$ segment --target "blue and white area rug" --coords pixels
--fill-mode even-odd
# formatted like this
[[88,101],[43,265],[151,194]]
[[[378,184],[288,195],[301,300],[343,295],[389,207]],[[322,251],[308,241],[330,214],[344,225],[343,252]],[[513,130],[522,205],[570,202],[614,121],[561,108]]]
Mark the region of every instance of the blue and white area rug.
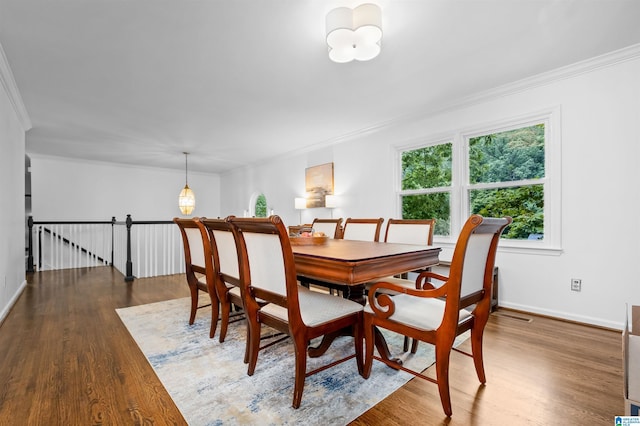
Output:
[[[207,308],[200,309],[193,327],[188,325],[190,298],[173,300],[115,310],[150,363],[190,426],[236,424],[260,425],[307,424],[314,425],[347,424],[389,395],[414,376],[404,372],[394,370],[375,360],[370,378],[366,381],[358,374],[355,358],[306,378],[301,406],[297,410],[292,408],[294,373],[293,346],[289,338],[260,352],[255,373],[251,377],[247,375],[247,365],[243,363],[246,329],[243,321],[230,324],[225,343],[218,343],[218,330],[214,339],[209,339],[210,313]],[[402,353],[403,336],[384,332],[392,353],[400,355],[406,367],[422,371],[434,362],[433,346],[422,343],[415,355]],[[308,371],[353,352],[353,338],[341,337],[334,342],[325,355],[319,358],[308,358]]]

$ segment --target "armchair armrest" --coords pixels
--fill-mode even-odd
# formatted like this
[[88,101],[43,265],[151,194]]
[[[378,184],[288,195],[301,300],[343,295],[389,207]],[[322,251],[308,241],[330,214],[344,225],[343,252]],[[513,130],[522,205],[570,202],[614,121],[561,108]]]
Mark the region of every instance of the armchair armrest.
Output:
[[416,279],[416,289],[433,289],[436,287],[430,282],[429,278],[432,278],[436,280],[444,282],[448,281],[448,277],[443,275],[437,274],[431,271],[422,271]]
[[[395,311],[395,305],[393,301],[393,296],[384,293],[376,294],[377,290],[380,288],[388,289],[396,292],[424,298],[434,298],[446,296],[448,292],[448,286],[446,281],[442,286],[437,288],[415,289],[406,288],[389,282],[377,282],[369,289],[368,298],[369,304],[375,315],[385,319],[391,316]],[[442,276],[440,277],[447,278]]]

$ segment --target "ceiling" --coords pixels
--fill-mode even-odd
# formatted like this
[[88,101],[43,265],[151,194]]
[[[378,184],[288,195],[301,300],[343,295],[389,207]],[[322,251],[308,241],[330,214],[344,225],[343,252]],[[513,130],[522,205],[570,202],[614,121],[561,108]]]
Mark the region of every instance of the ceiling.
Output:
[[323,147],[401,118],[433,110],[443,104],[640,42],[640,0],[371,0],[382,8],[384,36],[381,55],[369,62],[333,63],[328,58],[324,30],[326,13],[334,7],[360,5],[354,0],[0,0],[0,40],[33,127],[26,133],[27,154],[52,155],[155,167],[184,169],[184,151],[189,152],[189,170],[218,173],[292,152]]

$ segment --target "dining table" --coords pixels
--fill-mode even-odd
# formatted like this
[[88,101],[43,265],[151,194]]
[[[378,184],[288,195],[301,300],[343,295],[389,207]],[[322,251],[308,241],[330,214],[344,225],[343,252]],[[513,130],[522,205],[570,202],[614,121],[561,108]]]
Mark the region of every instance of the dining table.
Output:
[[[299,281],[304,285],[311,283],[332,288],[341,288],[344,297],[366,305],[365,284],[386,277],[417,270],[423,270],[438,264],[441,248],[436,246],[335,239],[328,239],[320,244],[291,244]],[[337,336],[326,336],[318,347],[309,349],[309,356],[314,357],[323,354]],[[376,330],[376,347],[381,357],[391,359],[387,344],[380,332]]]

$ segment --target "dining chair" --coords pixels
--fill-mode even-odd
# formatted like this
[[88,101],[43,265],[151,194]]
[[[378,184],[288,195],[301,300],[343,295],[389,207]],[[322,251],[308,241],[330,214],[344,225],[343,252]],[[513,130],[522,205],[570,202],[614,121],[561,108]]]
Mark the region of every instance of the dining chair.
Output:
[[[182,237],[184,247],[185,273],[190,292],[191,300],[191,308],[190,312],[189,325],[194,324],[197,309],[211,306],[211,323],[209,337],[213,338],[216,330],[219,312],[219,302],[215,287],[213,262],[211,254],[211,246],[209,241],[209,237],[206,231],[199,227],[197,219],[176,218],[172,219],[179,227]],[[210,299],[210,304],[199,306],[199,295],[200,291],[207,293]]]
[[[292,407],[296,408],[300,406],[306,377],[355,357],[358,370],[362,375],[362,305],[349,300],[310,290],[297,284],[294,256],[286,229],[280,217],[272,216],[268,218],[230,218],[239,253],[240,274],[241,282],[244,287],[244,303],[250,330],[249,358],[248,375],[254,375],[260,348],[260,337],[262,323],[291,336],[295,349],[295,375]],[[354,337],[355,353],[307,373],[307,353],[311,339],[351,327]],[[267,301],[267,305],[259,306],[258,299]]]
[[[236,245],[231,226],[227,219],[216,219],[200,218],[198,222],[208,235],[211,246],[211,252],[215,274],[214,284],[220,305],[220,320],[221,324],[219,338],[221,344],[225,340],[229,324],[231,319],[240,319],[244,312],[237,312],[232,316],[233,307],[243,309],[243,301],[239,276],[239,269]],[[245,353],[245,361],[247,357]]]
[[[380,282],[371,287],[364,313],[365,354],[364,377],[370,377],[373,359],[379,360],[395,369],[402,370],[437,384],[444,412],[448,416],[452,415],[448,375],[451,350],[458,351],[472,357],[479,381],[484,384],[486,380],[483,362],[483,333],[490,312],[493,269],[499,239],[502,232],[512,221],[511,217],[499,218],[484,218],[479,215],[472,215],[463,226],[455,247],[448,277],[428,271],[422,272],[417,279],[418,288],[412,289],[389,283]],[[436,362],[436,379],[404,367],[399,363],[383,359],[374,355],[374,327],[384,328],[423,342],[435,344]],[[459,335],[471,329],[471,353],[463,352],[453,347],[454,340]],[[401,294],[394,296],[379,292],[378,289],[389,289]],[[433,285],[432,280],[444,282],[439,288]]]
[[[342,227],[341,225],[343,218],[331,219],[323,219],[315,218],[310,227],[316,232],[322,232],[331,239],[342,239]],[[302,285],[308,288],[310,284],[316,284],[322,287],[328,288],[329,294],[339,293],[343,286],[335,285],[314,280],[304,277],[298,277]]]
[[[433,243],[433,236],[436,219],[394,219],[390,218],[387,222],[384,241],[390,243],[414,244],[431,246]],[[368,283],[365,286],[366,293],[376,282],[390,282],[406,288],[416,288],[416,281],[409,279],[407,273],[401,275],[384,277]],[[404,351],[409,351],[409,339],[405,336],[404,343]],[[390,294],[398,294],[397,292],[382,288],[378,292]],[[412,353],[417,352],[417,341],[414,340],[412,346]]]
[[327,236],[332,239],[336,239],[341,237],[341,228],[342,218],[334,219],[323,219],[315,218],[313,221],[311,226],[315,232],[323,232]]
[[371,219],[353,218],[347,218],[345,222],[342,239],[348,240],[379,241],[380,231],[384,218]]
[[[433,236],[435,224],[435,219],[388,219],[384,241],[388,243],[397,243],[423,245],[431,246],[433,243]],[[407,279],[406,274],[402,276],[394,276],[384,277],[366,284],[367,289],[377,282],[384,281],[410,288],[415,288],[415,280]],[[387,293],[393,294],[392,291]],[[384,289],[379,290],[384,292]]]
[[433,236],[436,219],[396,219],[390,218],[387,222],[384,241],[391,243],[402,243],[406,244],[433,245]]

